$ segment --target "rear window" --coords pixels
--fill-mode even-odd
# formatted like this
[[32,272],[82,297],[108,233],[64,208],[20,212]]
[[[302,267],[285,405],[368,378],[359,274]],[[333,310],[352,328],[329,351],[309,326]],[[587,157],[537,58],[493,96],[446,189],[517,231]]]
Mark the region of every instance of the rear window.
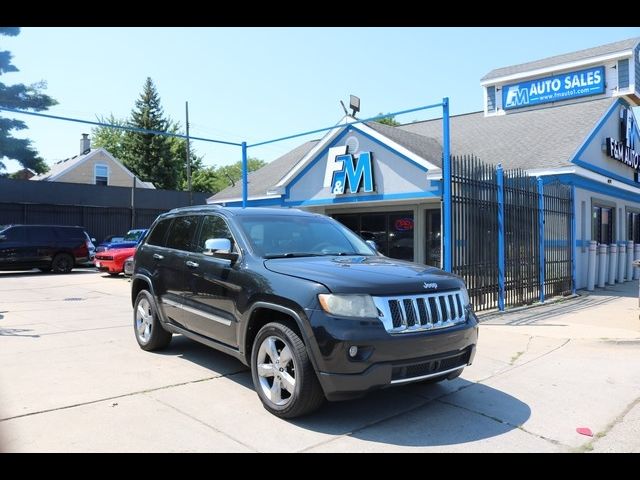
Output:
[[169,228],[172,219],[169,218],[159,221],[155,226],[149,236],[146,243],[152,245],[160,246],[164,246],[165,242],[166,234]]
[[26,227],[27,231],[28,240],[38,242],[50,242],[58,238],[54,233],[53,227],[37,226],[30,226]]
[[85,233],[82,229],[78,228],[64,227],[54,227],[57,237],[63,239],[85,239]]

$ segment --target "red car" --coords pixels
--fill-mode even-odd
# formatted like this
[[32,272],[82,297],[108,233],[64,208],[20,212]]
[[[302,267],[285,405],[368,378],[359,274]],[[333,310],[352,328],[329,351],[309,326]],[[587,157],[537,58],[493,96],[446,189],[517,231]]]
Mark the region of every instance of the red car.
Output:
[[113,249],[100,252],[95,255],[94,265],[100,270],[107,272],[111,275],[116,276],[124,271],[124,261],[135,254],[136,247],[131,248]]

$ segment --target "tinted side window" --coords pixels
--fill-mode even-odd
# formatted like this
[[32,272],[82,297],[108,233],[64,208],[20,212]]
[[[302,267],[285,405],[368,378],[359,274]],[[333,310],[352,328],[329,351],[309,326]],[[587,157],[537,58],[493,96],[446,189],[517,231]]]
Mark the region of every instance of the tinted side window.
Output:
[[54,229],[58,237],[59,238],[64,240],[73,239],[80,239],[84,240],[85,238],[84,231],[80,229],[76,228],[55,227]]
[[209,239],[225,238],[230,240],[233,244],[234,243],[232,235],[224,219],[216,215],[208,215],[204,217],[201,231],[199,239],[197,243],[195,251],[199,252],[203,252],[204,250],[205,241]]
[[167,232],[171,223],[171,218],[165,219],[158,222],[149,236],[146,243],[151,245],[164,246],[166,235]]
[[29,226],[31,227],[27,227],[27,236],[29,241],[34,242],[43,242],[47,243],[55,240],[56,238],[53,228],[47,227]]
[[166,247],[186,251],[195,251],[194,239],[197,225],[198,225],[198,216],[185,216],[183,217],[176,217],[171,226],[167,240]]
[[25,227],[15,227],[5,230],[1,233],[6,236],[6,241],[19,242],[23,242],[26,240],[25,235]]

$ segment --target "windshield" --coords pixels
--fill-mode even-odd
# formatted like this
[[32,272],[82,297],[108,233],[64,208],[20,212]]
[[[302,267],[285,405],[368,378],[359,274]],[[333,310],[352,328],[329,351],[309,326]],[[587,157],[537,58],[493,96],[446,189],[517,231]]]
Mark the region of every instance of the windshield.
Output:
[[[131,231],[127,233],[123,239],[123,241],[137,241],[141,236],[144,232],[145,231],[140,230],[138,231]],[[111,240],[114,241],[116,240]]]
[[375,255],[374,251],[359,237],[341,224],[328,218],[320,217],[296,216],[270,216],[242,216],[238,219],[242,229],[256,254],[265,258],[330,255]]

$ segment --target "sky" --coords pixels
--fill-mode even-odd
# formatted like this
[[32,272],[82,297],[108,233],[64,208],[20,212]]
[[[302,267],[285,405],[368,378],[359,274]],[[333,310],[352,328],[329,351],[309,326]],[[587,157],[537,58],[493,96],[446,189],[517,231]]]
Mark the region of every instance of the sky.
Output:
[[[17,37],[0,36],[0,50],[9,50],[19,72],[2,75],[4,84],[47,82],[47,93],[60,102],[45,113],[94,121],[100,116],[128,117],[147,77],[153,78],[166,115],[185,124],[185,101],[189,101],[190,133],[195,136],[249,144],[333,125],[343,117],[340,99],[348,106],[350,93],[361,97],[361,118],[433,104],[449,96],[452,115],[482,110],[483,94],[479,79],[490,70],[639,36],[640,28],[620,27],[569,28],[565,27],[526,28],[482,27],[439,28],[317,27],[248,28],[64,27],[24,27]],[[81,134],[91,132],[90,125],[18,115],[30,128],[15,135],[30,140],[48,164],[78,154]],[[241,160],[240,148],[195,141],[191,144],[206,166],[226,165]],[[249,156],[271,161],[305,141],[321,137],[317,134],[248,150]],[[440,116],[440,110],[405,114],[395,119],[403,123]],[[8,173],[19,169],[18,163],[4,159]]]

